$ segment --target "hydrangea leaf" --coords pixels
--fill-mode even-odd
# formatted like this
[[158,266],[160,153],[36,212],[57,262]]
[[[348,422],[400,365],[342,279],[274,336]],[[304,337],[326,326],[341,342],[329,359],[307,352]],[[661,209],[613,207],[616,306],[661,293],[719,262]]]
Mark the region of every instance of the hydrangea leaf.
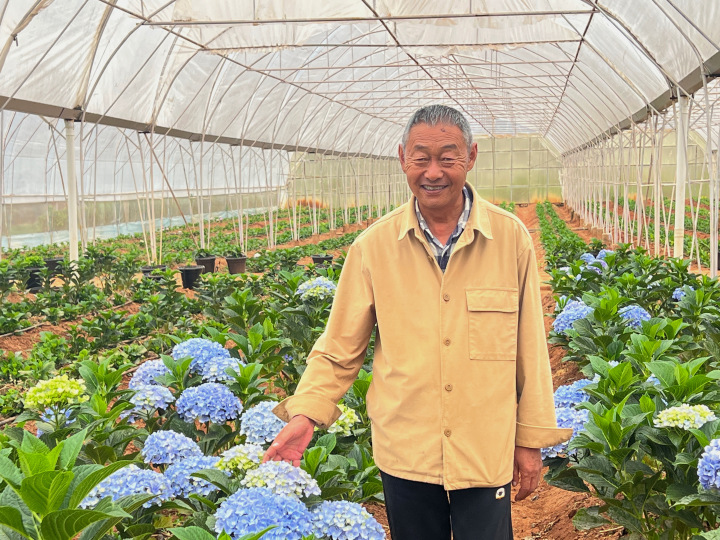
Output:
[[64,499],[74,475],[69,471],[56,471],[47,471],[27,477],[22,481],[21,488],[19,493],[23,500],[32,511],[42,516],[59,509],[60,506]]
[[121,509],[117,508],[106,512],[102,512],[94,510],[70,509],[66,509],[53,512],[45,516],[40,527],[44,540],[69,540],[73,538],[80,532],[87,527],[96,522],[114,517],[125,518],[129,518],[132,516]]
[[27,538],[31,538],[26,531],[23,522],[21,512],[16,508],[8,506],[0,506],[0,526],[9,528]]
[[587,530],[609,524],[611,522],[599,514],[600,508],[601,507],[595,506],[596,507],[584,508],[579,509],[573,518],[573,524],[577,530]]

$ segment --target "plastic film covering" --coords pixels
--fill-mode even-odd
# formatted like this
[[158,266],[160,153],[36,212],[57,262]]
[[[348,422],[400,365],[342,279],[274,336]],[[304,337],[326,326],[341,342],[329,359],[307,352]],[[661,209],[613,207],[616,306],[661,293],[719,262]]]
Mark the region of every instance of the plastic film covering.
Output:
[[720,4],[714,0],[479,0],[460,2],[432,0],[257,0],[253,2],[182,0],[43,0],[36,2],[0,0],[0,105],[1,109],[68,117],[190,139],[288,150],[307,149],[352,156],[393,156],[408,114],[420,106],[438,101],[459,107],[467,114],[477,135],[535,133],[547,138],[562,152],[569,152],[606,132],[677,88],[697,91],[697,73],[717,70],[720,38]]

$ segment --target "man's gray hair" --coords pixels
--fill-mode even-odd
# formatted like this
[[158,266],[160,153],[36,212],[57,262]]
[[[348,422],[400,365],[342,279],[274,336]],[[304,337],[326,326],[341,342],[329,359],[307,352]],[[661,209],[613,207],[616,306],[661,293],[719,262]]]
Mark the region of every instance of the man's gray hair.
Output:
[[444,124],[456,126],[460,129],[466,141],[468,152],[472,146],[473,138],[470,126],[468,122],[461,112],[451,107],[439,104],[434,104],[417,110],[412,116],[406,126],[402,138],[402,143],[403,149],[405,149],[411,128],[418,124],[425,124],[429,126],[435,126],[439,124]]

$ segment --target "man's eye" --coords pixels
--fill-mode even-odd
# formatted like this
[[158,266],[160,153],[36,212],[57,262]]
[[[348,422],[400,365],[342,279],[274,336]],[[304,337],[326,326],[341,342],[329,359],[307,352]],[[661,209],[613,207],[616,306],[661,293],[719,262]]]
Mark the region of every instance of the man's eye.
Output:
[[430,162],[429,158],[416,158],[412,161],[417,164],[426,164]]

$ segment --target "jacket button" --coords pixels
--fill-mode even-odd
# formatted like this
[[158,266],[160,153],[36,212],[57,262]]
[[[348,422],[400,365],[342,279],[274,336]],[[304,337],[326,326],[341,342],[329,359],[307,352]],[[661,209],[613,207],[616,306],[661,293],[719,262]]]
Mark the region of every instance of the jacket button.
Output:
[[452,433],[453,432],[449,429],[445,429],[444,431],[444,435],[447,437],[450,437]]
[[443,342],[445,346],[450,346],[451,342],[451,340],[447,338],[443,340]]
[[445,390],[449,392],[452,391],[453,387],[453,385],[452,384],[449,384],[445,385]]
[[447,302],[448,301],[450,300],[450,295],[448,293],[444,293],[446,294],[443,294],[443,300]]

